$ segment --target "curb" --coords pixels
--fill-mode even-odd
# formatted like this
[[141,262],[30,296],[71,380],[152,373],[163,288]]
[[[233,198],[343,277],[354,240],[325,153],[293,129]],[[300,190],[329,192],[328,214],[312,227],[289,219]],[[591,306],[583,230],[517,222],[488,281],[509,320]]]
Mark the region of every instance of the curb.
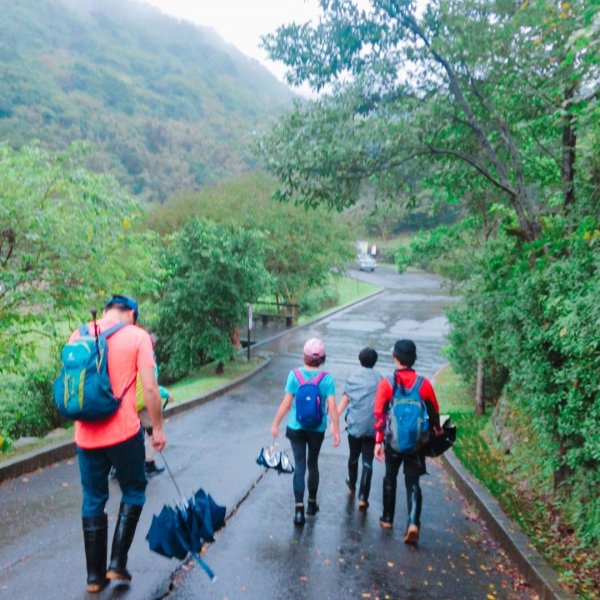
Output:
[[[76,453],[76,445],[72,439],[36,449],[22,455],[0,462],[0,484],[6,480],[18,477],[60,461],[74,457]],[[163,413],[165,417],[172,416],[201,405],[231,390],[260,372],[270,364],[271,359],[260,356],[264,361],[251,371],[231,381],[200,396],[167,407]]]
[[540,600],[576,600],[576,597],[560,588],[557,574],[533,546],[518,525],[507,516],[496,499],[465,469],[452,450],[449,450],[440,457],[445,468],[468,501],[476,507],[488,527],[494,536],[521,571],[531,586],[539,595]]

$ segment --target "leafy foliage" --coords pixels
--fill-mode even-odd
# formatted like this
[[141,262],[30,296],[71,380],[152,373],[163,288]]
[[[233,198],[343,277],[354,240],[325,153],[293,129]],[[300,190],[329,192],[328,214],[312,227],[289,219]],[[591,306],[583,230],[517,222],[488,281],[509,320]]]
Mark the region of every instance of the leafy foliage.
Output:
[[266,268],[271,276],[273,292],[280,301],[297,305],[309,290],[328,285],[332,269],[343,271],[346,263],[352,256],[348,230],[340,219],[334,219],[322,208],[307,210],[301,207],[274,202],[271,198],[275,184],[272,179],[263,175],[252,175],[211,187],[207,186],[197,193],[183,193],[172,199],[166,205],[154,207],[150,213],[150,225],[161,232],[173,231],[192,216],[201,216],[215,222],[263,232],[265,241],[264,258]]
[[25,377],[8,376],[4,384],[3,398],[0,404],[0,430],[7,441],[24,436],[40,436],[57,427],[62,426],[66,423],[56,409],[53,401],[52,388],[52,383],[56,374],[54,368],[47,366],[30,370]]
[[231,339],[235,326],[242,321],[247,310],[247,303],[255,301],[268,283],[268,275],[263,262],[263,237],[258,233],[242,229],[222,226],[201,218],[192,218],[171,239],[164,256],[165,274],[159,309],[157,357],[161,366],[161,376],[168,380],[178,378],[211,359],[222,362],[232,357],[234,351]]
[[71,141],[83,139],[94,144],[96,151],[88,156],[87,165],[96,171],[111,172],[132,194],[162,202],[175,189],[191,189],[234,173],[253,169],[256,163],[249,149],[250,134],[291,103],[292,94],[265,69],[224,42],[213,31],[169,18],[151,7],[128,0],[25,0],[2,3],[3,33],[0,43],[0,138],[17,148],[37,138],[48,148],[63,150]]
[[33,146],[15,152],[6,146],[0,147],[0,372],[26,366],[41,339],[51,340],[64,333],[57,330],[57,323],[84,320],[90,301],[102,305],[111,292],[118,289],[149,295],[156,287],[156,264],[154,260],[152,240],[156,237],[150,232],[139,232],[136,228],[143,215],[138,205],[123,193],[113,178],[81,169],[82,152],[77,145],[64,154],[52,154]]
[[[280,179],[282,198],[296,198],[309,205],[323,203],[338,208],[355,204],[366,181],[386,197],[397,197],[399,190],[414,191],[417,179],[453,202],[471,193],[484,210],[494,202],[502,202],[512,212],[519,235],[530,242],[540,234],[537,214],[552,204],[574,205],[575,148],[578,128],[593,119],[599,72],[595,51],[600,33],[596,18],[597,8],[582,0],[558,5],[542,1],[526,3],[451,0],[429,3],[423,15],[416,14],[416,3],[373,0],[362,10],[351,0],[322,3],[323,17],[315,24],[291,24],[264,38],[269,55],[289,65],[288,80],[294,84],[307,83],[317,90],[333,91],[306,106],[297,105],[260,143],[266,167]],[[592,148],[580,147],[579,153],[589,153]]]

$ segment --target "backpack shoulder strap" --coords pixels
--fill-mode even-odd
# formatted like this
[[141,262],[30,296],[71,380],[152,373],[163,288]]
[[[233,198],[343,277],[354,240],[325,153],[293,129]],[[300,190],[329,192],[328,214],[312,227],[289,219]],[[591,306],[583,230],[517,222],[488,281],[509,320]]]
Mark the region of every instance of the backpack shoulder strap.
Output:
[[327,373],[323,371],[324,372],[319,373],[315,378],[311,380],[311,383],[318,385],[323,379],[327,374]]
[[105,340],[112,335],[122,328],[127,326],[129,324],[121,322],[111,327],[103,332],[99,335],[99,339]]
[[419,375],[416,379],[415,381],[414,388],[417,391],[419,391],[424,381],[424,377]]
[[301,386],[302,385],[307,382],[306,381],[303,376],[300,370],[298,369],[294,369],[293,371],[298,380]]
[[88,324],[82,324],[79,328],[80,337],[81,336],[85,336],[89,335],[89,329],[87,325]]

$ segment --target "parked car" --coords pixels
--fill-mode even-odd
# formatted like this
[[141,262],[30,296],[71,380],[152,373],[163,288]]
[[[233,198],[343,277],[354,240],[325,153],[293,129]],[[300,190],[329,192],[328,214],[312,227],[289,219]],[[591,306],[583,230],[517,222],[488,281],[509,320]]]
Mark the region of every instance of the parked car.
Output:
[[357,262],[358,264],[359,270],[373,272],[377,265],[375,258],[368,254],[359,254],[357,258]]

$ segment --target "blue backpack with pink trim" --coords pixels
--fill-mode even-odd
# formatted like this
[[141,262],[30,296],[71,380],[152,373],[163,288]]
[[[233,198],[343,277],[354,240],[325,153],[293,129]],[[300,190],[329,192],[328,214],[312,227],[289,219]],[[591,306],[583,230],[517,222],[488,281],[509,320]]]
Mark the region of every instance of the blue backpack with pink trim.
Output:
[[317,428],[321,425],[323,417],[323,404],[322,394],[319,387],[320,381],[325,377],[326,373],[324,372],[319,373],[314,379],[305,380],[299,369],[294,369],[294,373],[300,384],[295,396],[296,419],[302,428],[311,429]]

